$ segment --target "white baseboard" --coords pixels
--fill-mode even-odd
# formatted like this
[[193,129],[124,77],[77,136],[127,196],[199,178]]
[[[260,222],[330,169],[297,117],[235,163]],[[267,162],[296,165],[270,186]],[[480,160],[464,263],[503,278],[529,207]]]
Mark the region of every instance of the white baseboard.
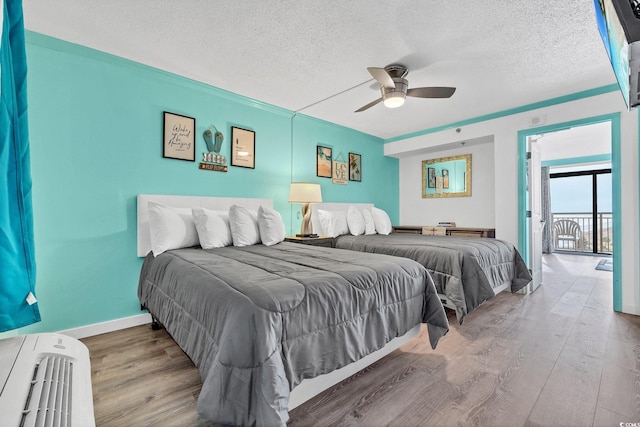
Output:
[[147,313],[118,319],[65,330],[57,332],[78,339],[115,331],[145,324],[151,323],[151,315]]
[[636,306],[628,305],[623,305],[622,310],[623,313],[631,314],[636,315],[640,315],[640,307]]

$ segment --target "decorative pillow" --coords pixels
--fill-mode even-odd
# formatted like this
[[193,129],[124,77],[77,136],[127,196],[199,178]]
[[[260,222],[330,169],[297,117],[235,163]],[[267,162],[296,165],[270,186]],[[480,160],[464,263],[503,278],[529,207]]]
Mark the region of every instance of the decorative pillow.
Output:
[[372,210],[372,215],[377,233],[387,235],[391,233],[392,227],[390,219],[387,213],[383,210],[373,207]]
[[376,234],[376,230],[374,220],[371,211],[371,209],[366,209],[362,212],[365,224],[365,230],[364,234],[369,235]]
[[350,233],[355,236],[364,234],[365,230],[365,221],[363,215],[357,207],[350,205],[347,211],[347,220],[348,228]]
[[229,221],[233,244],[235,246],[247,246],[257,244],[261,242],[257,216],[257,211],[250,210],[244,207],[233,205],[229,211]]
[[258,211],[258,220],[259,232],[262,243],[266,246],[270,246],[283,241],[285,237],[285,228],[280,214],[275,210],[261,206]]
[[228,246],[232,244],[232,239],[229,221],[229,215],[228,211],[220,211],[201,208],[192,208],[192,215],[201,245],[203,249],[208,249]]
[[349,233],[346,211],[332,211],[318,210],[318,214],[323,235],[333,237]]
[[191,212],[191,208],[175,208],[152,202],[148,202],[149,225],[151,248],[155,257],[168,250],[196,246],[199,244],[198,236]]

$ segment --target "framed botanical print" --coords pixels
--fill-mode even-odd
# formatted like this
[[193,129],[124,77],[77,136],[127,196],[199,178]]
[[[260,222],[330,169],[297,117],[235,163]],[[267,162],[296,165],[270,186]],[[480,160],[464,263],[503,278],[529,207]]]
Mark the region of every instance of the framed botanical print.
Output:
[[356,181],[360,182],[362,179],[361,156],[360,154],[353,153],[349,153],[349,181]]

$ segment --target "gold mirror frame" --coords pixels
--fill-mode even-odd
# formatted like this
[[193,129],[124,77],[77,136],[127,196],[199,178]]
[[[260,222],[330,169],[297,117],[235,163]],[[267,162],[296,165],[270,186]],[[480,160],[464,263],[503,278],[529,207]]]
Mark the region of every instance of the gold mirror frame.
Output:
[[[464,154],[466,155],[461,155],[425,160],[422,161],[422,198],[432,198],[455,197],[471,197],[471,154]],[[434,170],[437,170],[437,164],[456,160],[466,160],[466,163],[464,179],[465,182],[464,191],[452,192],[442,189],[439,193],[436,189],[434,193],[428,193],[428,189],[435,188],[427,186],[427,179],[428,181],[427,171],[430,166],[434,166]]]

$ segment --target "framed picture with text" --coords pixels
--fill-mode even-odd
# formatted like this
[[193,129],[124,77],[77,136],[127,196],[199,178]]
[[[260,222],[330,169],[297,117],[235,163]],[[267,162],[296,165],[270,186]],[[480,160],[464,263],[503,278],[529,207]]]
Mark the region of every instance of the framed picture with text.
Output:
[[163,158],[169,158],[190,161],[195,161],[195,118],[185,116],[165,111],[163,125]]
[[231,127],[231,165],[241,167],[255,169],[255,132],[253,131],[236,127]]

